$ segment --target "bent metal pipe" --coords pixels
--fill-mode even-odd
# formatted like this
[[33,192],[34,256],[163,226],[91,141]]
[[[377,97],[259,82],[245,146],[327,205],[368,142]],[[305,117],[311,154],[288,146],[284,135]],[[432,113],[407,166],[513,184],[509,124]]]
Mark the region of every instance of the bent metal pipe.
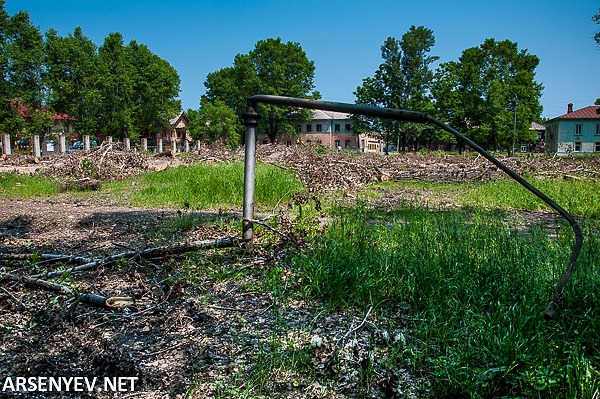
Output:
[[[249,97],[247,113],[248,117],[247,129],[253,129],[257,120],[255,119],[257,104],[262,103],[284,106],[342,112],[350,114],[391,119],[395,120],[434,125],[450,133],[459,140],[468,145],[505,173],[543,201],[562,216],[571,225],[575,238],[575,242],[566,267],[556,287],[551,300],[543,316],[547,321],[553,317],[564,286],[579,256],[583,242],[583,235],[579,225],[572,215],[567,212],[555,202],[474,142],[443,122],[430,117],[424,113],[420,112],[344,103],[260,94]],[[255,164],[254,151],[249,151],[253,159],[245,159],[246,165],[250,167]],[[245,197],[244,210],[252,208],[246,201],[250,201],[253,205],[253,199]],[[254,186],[254,174],[252,171],[252,181],[248,183]],[[252,220],[252,215],[243,215],[248,220]],[[243,238],[251,240],[251,236]],[[255,147],[255,140],[251,145]]]

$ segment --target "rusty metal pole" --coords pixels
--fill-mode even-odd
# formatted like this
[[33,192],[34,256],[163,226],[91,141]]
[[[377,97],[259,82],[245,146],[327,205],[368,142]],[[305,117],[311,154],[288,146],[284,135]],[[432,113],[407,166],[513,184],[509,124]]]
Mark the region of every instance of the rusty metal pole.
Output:
[[556,211],[570,224],[573,230],[575,240],[569,260],[544,315],[545,319],[551,319],[554,314],[564,286],[573,269],[581,251],[584,238],[581,229],[574,217],[556,203],[478,145],[451,127],[442,122],[428,116],[424,113],[420,112],[343,103],[269,95],[254,95],[247,100],[255,106],[259,102],[278,105],[343,112],[351,114],[360,115],[434,125],[450,133],[459,140],[470,146],[509,176],[523,186]]
[[254,199],[256,168],[256,130],[260,116],[256,110],[256,102],[249,102],[248,106],[242,115],[246,129],[245,134],[245,157],[244,180],[244,199],[243,210],[242,239],[246,248],[251,250],[253,243],[253,227]]

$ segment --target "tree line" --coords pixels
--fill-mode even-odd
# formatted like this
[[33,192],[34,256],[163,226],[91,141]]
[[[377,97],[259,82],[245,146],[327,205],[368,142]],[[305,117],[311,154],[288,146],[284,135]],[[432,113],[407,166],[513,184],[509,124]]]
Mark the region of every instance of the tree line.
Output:
[[[179,92],[180,80],[178,73],[169,63],[151,52],[148,47],[133,40],[126,45],[121,34],[111,32],[100,47],[96,45],[78,28],[62,38],[53,28],[42,35],[29,19],[29,13],[22,11],[10,17],[4,9],[5,0],[0,0],[0,69],[3,78],[0,84],[0,129],[4,132],[40,132],[54,124],[57,115],[68,116],[78,133],[95,136],[97,132],[133,139],[160,131],[180,110]],[[516,143],[533,142],[537,134],[529,130],[532,121],[541,121],[540,97],[544,86],[535,79],[539,58],[509,40],[486,39],[481,45],[464,50],[458,60],[438,63],[439,57],[431,53],[436,40],[432,30],[422,26],[412,26],[400,39],[388,37],[381,47],[382,62],[372,76],[364,78],[354,93],[357,104],[396,108],[425,112],[451,125],[488,150],[505,149]],[[204,83],[206,91],[200,100],[199,109],[187,109],[192,137],[209,142],[221,141],[236,146],[244,134],[241,119],[248,97],[258,93],[315,99],[322,97],[314,85],[315,66],[299,44],[276,39],[259,40],[249,53],[235,55],[232,65],[208,74]],[[380,136],[385,142],[396,144],[401,148],[415,148],[416,144],[454,143],[453,137],[433,127],[405,122],[364,118],[355,116],[355,132]],[[266,135],[274,142],[280,133],[295,134],[295,123],[310,121],[310,112],[287,107],[259,104],[261,117],[259,132]]]
[[[486,39],[480,46],[464,50],[458,61],[444,62],[433,68],[439,57],[431,54],[435,41],[433,31],[422,26],[413,26],[399,39],[388,37],[381,47],[382,62],[372,77],[366,77],[354,93],[357,104],[421,111],[447,122],[487,149],[508,148],[514,141],[530,143],[536,138],[537,133],[529,130],[532,121],[540,121],[542,108],[540,102],[543,86],[535,80],[535,70],[539,63],[538,57],[518,48],[517,44],[507,40]],[[224,121],[227,114],[232,122],[225,131],[237,140],[243,129],[239,121],[250,95],[258,93],[317,99],[321,96],[314,86],[314,63],[310,61],[298,43],[284,43],[279,38],[260,41],[249,54],[237,54],[232,66],[209,74],[205,82],[206,94],[202,97],[200,111],[189,110],[193,121],[192,133],[199,138],[210,136],[214,140],[219,139],[218,132],[213,130],[214,120]],[[396,144],[401,148],[413,148],[416,144],[453,143],[454,138],[434,127],[405,122],[355,116],[355,132],[377,135],[386,142]],[[260,105],[261,122],[258,129],[274,142],[278,133],[294,134],[296,128],[289,122],[292,115],[298,120],[307,121],[311,118],[307,112],[298,115],[298,110],[270,105]],[[220,117],[212,115],[218,110]],[[230,137],[220,137],[227,142]]]
[[5,11],[5,0],[0,0],[0,72],[3,78],[0,84],[0,131],[10,133],[43,134],[59,120],[73,126],[76,132],[93,136],[100,132],[118,137],[136,139],[141,135],[158,131],[168,123],[169,119],[177,115],[181,108],[178,98],[180,90],[180,79],[176,70],[166,61],[151,52],[148,47],[133,40],[126,45],[121,33],[110,33],[99,47],[85,36],[79,27],[65,37],[59,36],[56,30],[50,29],[43,35],[32,23],[26,11],[21,11],[11,16]]

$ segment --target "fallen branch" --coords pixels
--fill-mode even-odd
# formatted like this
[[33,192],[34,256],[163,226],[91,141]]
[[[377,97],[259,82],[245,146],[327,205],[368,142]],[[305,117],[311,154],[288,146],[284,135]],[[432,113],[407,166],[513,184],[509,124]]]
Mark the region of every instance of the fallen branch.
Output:
[[68,270],[60,270],[31,276],[34,278],[49,278],[63,275],[65,273],[72,273],[90,270],[97,268],[98,266],[112,263],[120,259],[128,259],[136,257],[145,258],[154,258],[174,254],[179,254],[207,248],[219,248],[232,247],[238,245],[239,241],[236,237],[230,237],[226,238],[219,238],[215,239],[198,241],[177,243],[172,245],[157,247],[139,251],[130,251],[95,260],[72,268]]
[[[0,281],[13,281],[20,282],[25,285],[29,285],[49,291],[58,293],[70,297],[74,297],[74,303],[69,307],[72,309],[77,306],[78,303],[84,303],[93,306],[111,308],[113,309],[131,306],[135,303],[132,297],[107,297],[95,294],[86,293],[82,294],[75,293],[71,288],[64,285],[37,278],[26,276],[18,276],[8,274],[10,275],[4,275]],[[2,287],[0,287],[14,299],[17,299]],[[27,308],[23,303],[17,300],[20,305]]]
[[261,225],[269,230],[278,234],[287,240],[290,240],[289,236],[282,232],[259,220],[244,218],[243,217],[243,221],[250,223]]
[[29,310],[29,308],[21,301],[16,297],[9,291],[5,288],[0,286],[0,290],[1,289],[8,295],[22,308],[26,310]]

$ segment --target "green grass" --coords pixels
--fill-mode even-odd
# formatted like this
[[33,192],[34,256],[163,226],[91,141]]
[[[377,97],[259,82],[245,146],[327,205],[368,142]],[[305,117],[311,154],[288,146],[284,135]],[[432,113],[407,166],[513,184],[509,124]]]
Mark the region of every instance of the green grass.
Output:
[[358,207],[340,210],[340,216],[307,254],[292,256],[290,261],[305,283],[304,289],[309,297],[324,300],[330,308],[375,307],[383,311],[391,304],[404,303],[409,310],[403,317],[405,323],[410,323],[412,334],[406,346],[397,346],[381,364],[410,366],[415,374],[424,375],[430,384],[429,397],[513,397],[532,398],[581,397],[590,398],[600,394],[600,343],[596,337],[600,327],[600,315],[597,308],[600,298],[600,243],[596,237],[600,224],[592,219],[583,224],[586,242],[576,269],[565,289],[560,309],[553,321],[545,322],[542,316],[571,251],[572,235],[568,225],[548,226],[540,224],[523,229],[504,212],[455,211],[437,212],[412,208],[386,213]]
[[[600,182],[593,180],[567,180],[545,179],[543,180],[533,180],[529,182],[566,210],[575,215],[600,218]],[[550,209],[546,204],[516,182],[512,181],[499,181],[476,185],[469,185],[464,194],[459,195],[458,199],[465,205],[481,207],[508,209],[506,208],[533,210]]]
[[[105,188],[116,192],[125,191],[131,191],[126,200],[135,206],[184,208],[197,209],[210,209],[239,207],[243,204],[244,174],[244,163],[233,163],[229,164],[199,164],[191,166],[184,166],[144,175],[138,179],[112,183]],[[273,207],[281,201],[289,200],[292,194],[302,189],[302,185],[293,172],[289,172],[268,164],[257,163],[256,175],[255,202],[258,206]]]
[[43,176],[32,176],[15,173],[0,173],[0,196],[12,199],[51,196],[59,193],[59,189],[55,181]]

